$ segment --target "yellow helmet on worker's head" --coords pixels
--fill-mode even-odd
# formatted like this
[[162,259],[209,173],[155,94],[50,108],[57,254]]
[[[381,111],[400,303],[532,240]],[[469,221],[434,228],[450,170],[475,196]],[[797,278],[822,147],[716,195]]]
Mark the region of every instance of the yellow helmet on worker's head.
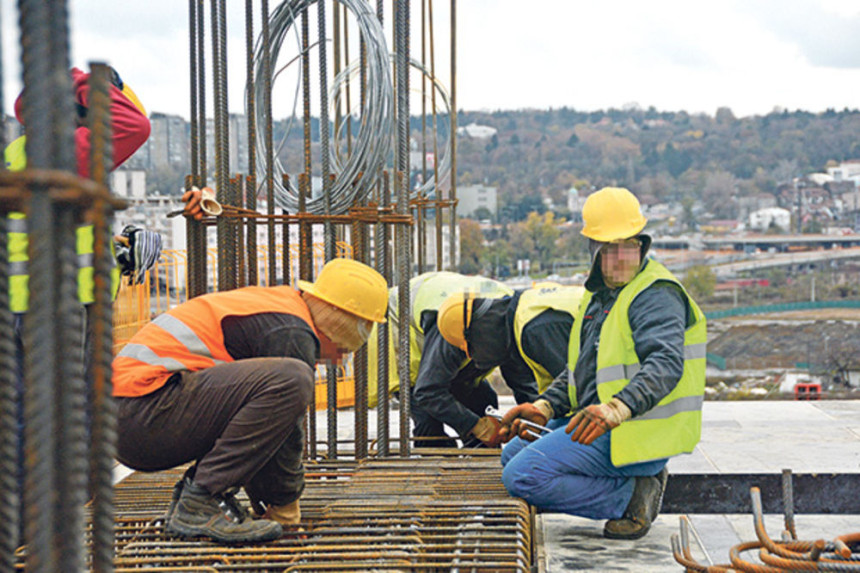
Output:
[[642,215],[638,199],[628,190],[624,188],[606,187],[588,196],[584,204],[582,212],[584,224],[581,234],[595,241],[602,242],[610,242],[635,236],[643,230],[647,222],[646,218]]
[[325,302],[361,318],[375,322],[384,323],[388,302],[388,286],[384,277],[370,266],[351,259],[337,258],[325,264],[315,282],[298,280],[299,289]]
[[146,111],[143,105],[135,93],[128,84],[124,83],[121,91],[126,97],[130,101],[138,108],[141,113],[145,116],[147,115]]
[[474,292],[467,291],[452,294],[445,299],[438,309],[436,322],[437,328],[444,339],[449,343],[469,355],[467,338],[472,319],[474,303],[476,296]]

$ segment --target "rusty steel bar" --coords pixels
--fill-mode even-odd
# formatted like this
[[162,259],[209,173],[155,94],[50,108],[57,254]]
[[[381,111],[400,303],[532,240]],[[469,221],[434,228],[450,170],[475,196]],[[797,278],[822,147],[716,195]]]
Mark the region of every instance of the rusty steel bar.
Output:
[[[113,353],[111,269],[115,264],[110,248],[113,209],[105,194],[94,201],[93,214],[94,302],[88,315],[88,331],[91,335],[89,345],[93,350],[89,359],[92,368],[87,383],[91,385],[92,413],[90,456],[90,486],[92,493],[92,554],[91,569],[97,573],[113,572],[114,546],[113,496],[113,465],[116,454],[117,429],[116,406],[113,398],[111,377]],[[89,121],[91,146],[90,169],[91,178],[107,191],[113,155],[112,148],[109,84],[109,68],[103,63],[91,64],[91,79]]]
[[[256,174],[257,164],[256,147],[257,143],[256,116],[256,105],[255,90],[251,88],[254,84],[254,39],[253,24],[254,4],[253,0],[246,0],[246,87],[246,108],[249,112],[246,114],[248,146],[248,163],[247,170],[248,174],[245,181],[245,193],[241,205],[251,210],[256,210],[257,179]],[[248,262],[246,285],[258,285],[257,238],[257,231],[255,223],[248,219],[246,229],[247,238],[246,247]]]
[[450,100],[450,130],[452,162],[451,161],[449,198],[451,202],[449,244],[450,257],[449,264],[449,270],[455,271],[457,267],[456,258],[457,248],[458,228],[456,210],[457,197],[456,193],[457,171],[456,139],[457,129],[457,95],[456,68],[457,61],[456,56],[457,52],[456,31],[456,0],[451,0],[450,9],[450,65],[451,71]]
[[[390,322],[377,326],[377,455],[386,458],[389,454],[389,389],[388,385],[389,371],[389,350]],[[376,223],[375,230],[376,270],[384,277],[390,286],[392,282],[391,263],[388,246],[390,235],[388,225]],[[389,172],[384,172],[380,191],[381,195],[381,204],[385,205],[390,204]],[[381,16],[381,0],[380,0],[380,18]]]
[[[229,196],[229,177],[228,170],[229,162],[227,140],[228,127],[227,114],[227,93],[226,46],[226,16],[224,12],[224,0],[211,0],[210,11],[212,38],[212,68],[214,99],[214,129],[216,197],[222,203],[231,203]],[[235,253],[230,238],[230,225],[225,219],[219,218],[217,228],[218,261],[217,270],[217,287],[219,291],[231,290],[235,286],[231,276]]]
[[[15,561],[15,551],[19,537],[21,498],[22,493],[19,487],[19,477],[18,440],[20,436],[18,424],[18,397],[16,387],[16,375],[18,367],[16,361],[15,318],[10,310],[7,211],[0,211],[0,498],[7,500],[0,508],[0,569],[9,571],[13,569]],[[4,77],[2,42],[0,42],[0,78]],[[4,109],[5,100],[3,86],[0,82],[0,109]],[[0,145],[4,150],[6,146],[5,128],[0,133]],[[5,171],[5,163],[0,171]]]
[[[191,44],[190,53],[192,81],[191,106],[192,177],[186,181],[186,190],[190,190],[192,186],[203,187],[208,185],[206,131],[206,95],[205,50],[205,0],[189,0],[189,26],[191,34]],[[203,294],[207,291],[206,279],[207,273],[206,228],[193,218],[187,218],[186,222],[188,263],[186,271],[187,277],[188,299]]]

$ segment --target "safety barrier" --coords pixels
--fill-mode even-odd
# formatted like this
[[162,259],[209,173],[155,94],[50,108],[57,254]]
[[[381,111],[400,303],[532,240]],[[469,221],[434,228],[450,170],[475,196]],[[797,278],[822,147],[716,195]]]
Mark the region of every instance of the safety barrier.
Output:
[[[157,316],[187,300],[187,255],[185,250],[164,250],[155,265],[147,274],[143,284],[132,286],[123,281],[113,308],[114,353],[119,352],[137,331]],[[354,406],[355,395],[351,356],[338,368],[337,408]],[[270,261],[280,268],[283,257],[282,247],[278,245],[274,257],[270,257],[266,246],[258,246],[258,284],[265,287]],[[214,248],[208,250],[207,271],[207,283],[212,291],[217,290],[217,252]],[[327,405],[325,371],[318,368],[316,383],[316,409],[325,409]],[[299,276],[297,267],[299,256],[298,245],[290,245],[291,278]],[[314,267],[318,273],[324,263],[324,245],[314,244]],[[336,257],[352,258],[352,246],[338,241],[336,245]]]
[[730,309],[707,312],[705,313],[708,320],[727,318],[743,315],[786,312],[802,310],[811,310],[833,308],[860,308],[860,300],[847,300],[819,301],[810,301],[764,305],[739,307]]

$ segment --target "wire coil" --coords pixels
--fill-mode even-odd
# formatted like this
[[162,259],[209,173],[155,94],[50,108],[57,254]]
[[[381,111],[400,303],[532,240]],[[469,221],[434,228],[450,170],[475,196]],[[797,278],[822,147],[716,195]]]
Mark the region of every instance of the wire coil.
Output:
[[[380,177],[390,152],[393,114],[393,90],[388,52],[383,29],[376,15],[364,0],[337,0],[354,14],[366,48],[367,68],[364,103],[360,113],[360,127],[351,153],[344,163],[338,158],[334,146],[320,151],[331,158],[335,180],[330,190],[331,214],[343,214],[372,190]],[[271,14],[269,20],[272,61],[276,61],[286,36],[300,14],[318,0],[288,0],[279,5]],[[278,207],[294,212],[298,210],[299,191],[292,182],[286,187],[282,184],[284,169],[275,152],[274,166],[275,201]],[[254,87],[257,105],[254,111],[258,125],[264,125],[267,119],[265,110],[261,105],[263,92],[266,88],[263,67],[262,41],[258,40],[254,57],[255,74]],[[322,215],[325,211],[324,196],[306,198],[306,212]],[[265,173],[266,142],[260,137],[257,141],[257,169]]]

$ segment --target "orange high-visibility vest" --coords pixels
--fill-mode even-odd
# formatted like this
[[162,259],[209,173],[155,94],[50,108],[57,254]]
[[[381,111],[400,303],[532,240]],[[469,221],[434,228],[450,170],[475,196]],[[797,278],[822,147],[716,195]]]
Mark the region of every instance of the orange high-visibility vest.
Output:
[[235,361],[226,350],[221,323],[226,316],[244,316],[274,312],[294,315],[306,322],[318,337],[309,310],[298,291],[289,286],[263,287],[254,286],[223,292],[212,293],[194,298],[162,314],[139,330],[112,362],[114,395],[120,397],[139,397],[160,389],[175,372],[201,370],[218,364]]

